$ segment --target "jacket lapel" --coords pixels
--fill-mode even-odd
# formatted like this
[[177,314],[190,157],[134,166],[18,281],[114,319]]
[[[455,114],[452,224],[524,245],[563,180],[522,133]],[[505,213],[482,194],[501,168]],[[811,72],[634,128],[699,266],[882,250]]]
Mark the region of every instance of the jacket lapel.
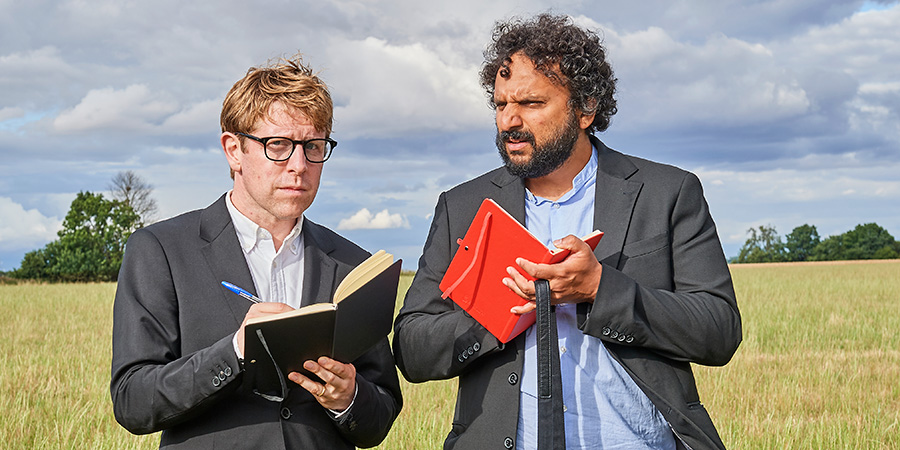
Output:
[[221,281],[228,281],[249,291],[255,295],[257,294],[252,277],[225,203],[225,195],[201,212],[199,236],[208,243],[200,248],[210,270],[213,274],[218,286],[212,289],[218,293],[217,297],[230,309],[237,323],[241,323],[251,303],[221,286]]
[[504,169],[497,171],[490,181],[498,188],[497,194],[491,198],[524,226],[525,224],[525,189],[523,180],[510,174]]
[[322,231],[320,226],[305,218],[302,231],[304,246],[304,271],[302,291],[301,306],[316,303],[331,301],[336,287],[335,283],[337,264],[328,254],[334,250],[334,242]]
[[628,180],[639,170],[636,166],[621,154],[610,149],[597,139],[592,137],[592,142],[598,150],[598,170],[596,184],[594,216],[594,228],[604,232],[603,236],[594,252],[599,261],[618,268],[636,200],[643,186],[642,182]]

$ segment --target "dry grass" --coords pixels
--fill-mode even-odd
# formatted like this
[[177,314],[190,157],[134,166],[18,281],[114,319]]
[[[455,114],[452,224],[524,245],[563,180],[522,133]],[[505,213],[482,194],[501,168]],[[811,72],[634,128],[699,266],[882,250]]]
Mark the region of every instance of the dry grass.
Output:
[[[697,367],[696,372],[702,397],[729,449],[900,449],[900,324],[900,261],[875,264],[751,265],[732,266],[744,327],[744,342],[731,363],[722,368]],[[54,449],[59,448],[98,449],[156,448],[158,435],[134,437],[114,422],[108,392],[113,284],[49,285],[0,285],[0,327],[6,340],[0,356],[0,448]],[[456,381],[410,384],[403,382],[405,408],[381,449],[438,449],[450,427],[455,396]],[[409,276],[404,275],[401,292],[408,288]]]

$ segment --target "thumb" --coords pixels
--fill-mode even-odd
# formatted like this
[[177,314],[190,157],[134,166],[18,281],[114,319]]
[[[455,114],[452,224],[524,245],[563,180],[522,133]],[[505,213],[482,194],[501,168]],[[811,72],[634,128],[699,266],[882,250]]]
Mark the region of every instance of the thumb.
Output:
[[558,239],[553,242],[553,245],[560,249],[569,250],[573,252],[583,249],[585,247],[589,248],[585,242],[579,238],[571,234],[559,239]]

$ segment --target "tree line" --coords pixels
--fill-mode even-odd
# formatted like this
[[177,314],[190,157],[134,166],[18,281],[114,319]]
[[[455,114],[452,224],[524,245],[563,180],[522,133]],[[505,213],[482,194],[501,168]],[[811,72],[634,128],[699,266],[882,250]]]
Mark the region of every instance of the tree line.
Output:
[[[109,199],[101,193],[79,192],[72,203],[56,239],[43,248],[26,253],[19,268],[4,274],[11,278],[58,282],[116,281],[126,242],[131,233],[151,222],[158,209],[156,202],[152,197],[152,187],[131,170],[116,174],[109,186]],[[821,239],[815,226],[807,224],[796,227],[783,238],[778,235],[774,226],[761,226],[747,230],[750,235],[737,256],[730,259],[730,263],[747,263],[876,259],[900,259],[900,243],[883,228],[875,223],[866,223],[842,234]]]
[[44,247],[25,254],[19,268],[7,273],[11,278],[58,282],[116,281],[127,239],[131,233],[149,223],[158,210],[155,200],[151,197],[152,187],[132,171],[118,173],[112,180],[108,199],[101,193],[79,192],[71,204],[58,235],[58,239],[49,243]]
[[774,226],[761,226],[749,229],[750,236],[740,250],[739,254],[728,262],[739,263],[853,260],[876,259],[900,259],[900,243],[885,229],[875,223],[859,224],[853,229],[841,234],[821,239],[814,225],[805,224],[795,228],[783,238],[778,235]]

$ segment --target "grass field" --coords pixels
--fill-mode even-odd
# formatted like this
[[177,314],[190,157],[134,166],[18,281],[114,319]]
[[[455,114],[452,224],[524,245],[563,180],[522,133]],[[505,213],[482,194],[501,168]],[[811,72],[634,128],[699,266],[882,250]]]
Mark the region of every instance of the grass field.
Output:
[[[900,449],[900,261],[887,262],[797,265],[745,265],[731,266],[744,324],[744,341],[731,363],[722,368],[697,367],[696,373],[702,397],[729,449]],[[0,449],[140,449],[157,447],[159,435],[133,436],[115,423],[108,392],[113,284],[41,285],[0,285],[0,327],[4,340],[0,354]],[[405,408],[381,449],[438,449],[449,428],[455,397],[455,381],[413,385],[403,382]]]

